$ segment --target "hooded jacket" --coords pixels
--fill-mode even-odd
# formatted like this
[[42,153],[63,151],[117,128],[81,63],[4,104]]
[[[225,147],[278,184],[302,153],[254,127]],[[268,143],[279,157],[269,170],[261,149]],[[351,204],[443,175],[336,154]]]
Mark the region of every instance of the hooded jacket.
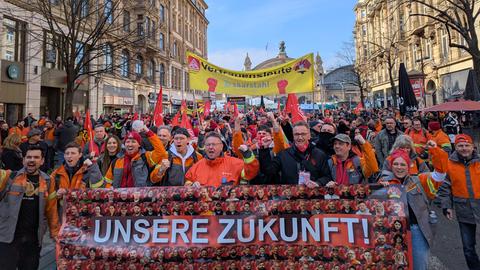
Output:
[[63,152],[65,151],[65,146],[69,143],[74,141],[76,137],[78,132],[78,128],[74,125],[72,121],[66,121],[64,125],[60,128],[55,130],[54,134],[56,138],[57,143],[56,146],[56,150]]
[[168,158],[170,162],[170,166],[165,172],[160,172],[160,165],[157,165],[152,174],[151,182],[166,186],[183,186],[185,183],[185,175],[188,170],[197,162],[203,158],[202,155],[195,151],[192,145],[188,144],[186,153],[184,157],[179,153],[177,151],[176,147],[172,144],[168,152]]

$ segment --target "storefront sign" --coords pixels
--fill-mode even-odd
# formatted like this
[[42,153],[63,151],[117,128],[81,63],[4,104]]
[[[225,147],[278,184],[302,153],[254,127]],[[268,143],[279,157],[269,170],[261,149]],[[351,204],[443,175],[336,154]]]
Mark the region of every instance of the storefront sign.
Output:
[[20,73],[20,67],[16,64],[10,64],[7,68],[7,74],[10,79],[15,80],[19,79]]
[[416,97],[416,98],[420,98],[424,96],[424,81],[422,78],[419,78],[415,79],[410,79],[410,82],[414,93]]

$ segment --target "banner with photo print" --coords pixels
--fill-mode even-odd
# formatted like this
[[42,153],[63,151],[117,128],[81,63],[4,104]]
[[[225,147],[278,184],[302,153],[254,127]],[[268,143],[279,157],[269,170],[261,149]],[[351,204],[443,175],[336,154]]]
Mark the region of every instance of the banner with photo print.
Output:
[[401,186],[354,185],[332,188],[319,187],[311,189],[304,186],[225,186],[218,188],[167,187],[119,189],[73,190],[66,196],[63,223],[59,237],[57,265],[61,269],[155,269],[337,269],[341,270],[374,269],[412,269],[411,238],[408,226],[408,212],[405,194]]

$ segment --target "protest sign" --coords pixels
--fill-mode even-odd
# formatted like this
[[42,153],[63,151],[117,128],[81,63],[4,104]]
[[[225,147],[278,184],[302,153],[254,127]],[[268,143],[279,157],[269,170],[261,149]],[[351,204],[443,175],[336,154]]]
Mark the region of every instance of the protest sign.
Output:
[[310,189],[303,186],[225,186],[218,188],[166,187],[119,189],[74,190],[68,194],[65,201],[66,209],[59,238],[58,263],[60,269],[146,269],[363,269],[367,268],[408,269],[411,264],[411,245],[405,195],[400,185],[387,187],[363,185],[341,186],[334,188],[319,187]]
[[223,93],[233,95],[246,95],[250,96],[259,95],[269,95],[312,92],[314,89],[314,79],[313,54],[309,54],[277,66],[266,69],[247,71],[235,71],[222,68],[214,65],[197,55],[187,52],[187,60],[189,76],[190,88],[197,90],[208,91],[212,93]]

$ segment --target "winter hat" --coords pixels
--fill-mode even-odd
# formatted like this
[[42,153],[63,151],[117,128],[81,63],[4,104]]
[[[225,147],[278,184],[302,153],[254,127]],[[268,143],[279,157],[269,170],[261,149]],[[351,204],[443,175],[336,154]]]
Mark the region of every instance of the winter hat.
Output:
[[465,134],[459,134],[455,136],[455,140],[454,142],[455,144],[459,143],[464,142],[471,144],[473,144],[473,140],[472,139],[469,135]]
[[392,166],[394,161],[398,158],[402,158],[406,161],[408,166],[410,166],[411,162],[411,160],[408,153],[405,150],[401,149],[396,149],[391,153],[390,166]]
[[441,128],[440,123],[437,121],[431,121],[433,122],[429,122],[428,127],[429,129],[433,131],[440,130]]
[[128,133],[124,140],[125,142],[129,139],[131,139],[136,140],[140,145],[142,142],[142,138],[138,132],[132,131]]

